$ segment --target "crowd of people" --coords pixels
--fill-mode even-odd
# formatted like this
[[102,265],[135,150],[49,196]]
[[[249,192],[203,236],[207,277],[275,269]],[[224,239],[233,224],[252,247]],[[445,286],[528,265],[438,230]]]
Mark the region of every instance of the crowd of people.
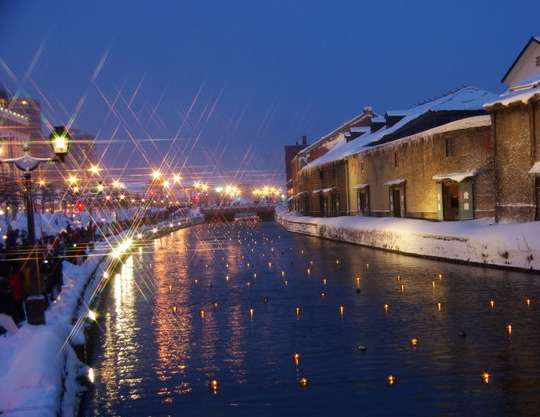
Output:
[[[95,242],[105,237],[142,224],[155,224],[169,219],[173,213],[173,209],[148,213],[143,219],[135,220],[119,220],[109,224],[96,224],[91,222],[85,227],[75,226],[68,222],[65,227],[55,236],[42,236],[33,247],[28,244],[28,235],[25,230],[13,229],[10,225],[0,244],[0,314],[5,314],[11,317],[16,324],[26,320],[24,304],[26,298],[31,295],[43,295],[47,303],[54,301],[60,293],[63,283],[63,262],[67,261],[76,264],[81,264],[93,248]],[[3,329],[0,325],[0,335]],[[34,278],[37,272],[38,279]]]

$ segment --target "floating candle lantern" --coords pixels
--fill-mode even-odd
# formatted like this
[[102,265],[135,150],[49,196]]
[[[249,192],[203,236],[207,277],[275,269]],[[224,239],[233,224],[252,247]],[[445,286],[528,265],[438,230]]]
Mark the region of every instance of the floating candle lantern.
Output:
[[299,365],[300,360],[301,356],[298,352],[295,352],[293,355],[293,360],[296,365]]
[[309,379],[306,377],[300,377],[298,381],[298,382],[300,386],[305,388],[305,387],[309,386]]
[[418,339],[416,338],[412,338],[410,341],[411,345],[414,347],[416,347],[418,344]]
[[490,380],[491,374],[490,376],[489,372],[485,371],[482,374],[482,379],[485,384],[488,384]]
[[211,379],[209,382],[209,387],[212,393],[216,394],[218,390],[219,386],[219,381],[216,379]]
[[392,385],[396,383],[397,379],[394,375],[391,374],[386,377],[388,378],[386,378],[389,385]]

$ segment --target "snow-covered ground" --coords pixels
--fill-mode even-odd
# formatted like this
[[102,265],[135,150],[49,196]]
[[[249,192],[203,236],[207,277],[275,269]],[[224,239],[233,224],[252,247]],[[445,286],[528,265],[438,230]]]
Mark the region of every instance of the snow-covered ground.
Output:
[[295,232],[409,254],[495,266],[519,268],[540,271],[540,222],[513,224],[496,224],[490,219],[485,219],[451,222],[435,222],[422,220],[388,217],[373,217],[351,216],[324,218],[308,217],[285,211],[278,211],[276,215],[279,222],[288,230]]
[[[63,278],[64,282],[61,293],[57,299],[46,311],[46,324],[41,326],[24,325],[15,331],[0,337],[0,416],[55,417],[59,415],[66,417],[75,415],[79,387],[76,379],[85,368],[78,359],[71,345],[84,343],[84,325],[90,318],[89,307],[97,293],[96,289],[106,283],[111,257],[107,256],[111,248],[120,244],[126,237],[124,232],[104,242],[100,242],[84,263],[78,266],[67,262],[63,262]],[[154,226],[144,226],[137,231],[143,233],[147,231],[154,236],[153,228],[170,227],[170,221]],[[196,224],[201,221],[200,213],[192,210],[189,219]]]

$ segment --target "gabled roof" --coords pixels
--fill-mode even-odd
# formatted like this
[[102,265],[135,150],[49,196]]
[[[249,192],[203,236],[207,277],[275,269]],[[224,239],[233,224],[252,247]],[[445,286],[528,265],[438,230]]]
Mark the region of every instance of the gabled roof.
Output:
[[462,113],[462,118],[475,115],[481,114],[485,102],[496,99],[497,95],[487,91],[474,87],[464,87],[458,90],[437,99],[412,107],[405,112],[406,114],[402,119],[392,126],[386,126],[374,132],[361,135],[355,140],[334,148],[324,155],[311,162],[303,168],[307,169],[333,162],[357,153],[369,146],[384,143],[387,137],[395,140],[409,135],[412,133],[407,131],[406,127],[429,113],[448,112],[458,112]]
[[538,43],[540,46],[540,36],[532,36],[527,43],[523,48],[514,61],[501,80],[501,83],[504,83],[506,79],[517,63],[530,45],[532,43]]
[[332,137],[341,132],[349,126],[353,125],[357,123],[363,119],[372,116],[376,115],[372,113],[369,113],[364,110],[363,112],[355,116],[332,131],[321,137],[317,140],[299,152],[299,156],[307,153],[313,149],[317,147]]

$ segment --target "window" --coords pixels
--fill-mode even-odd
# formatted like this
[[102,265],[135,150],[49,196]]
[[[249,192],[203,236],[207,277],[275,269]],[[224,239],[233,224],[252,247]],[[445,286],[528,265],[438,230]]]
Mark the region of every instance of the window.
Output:
[[540,67],[540,56],[537,56],[536,59],[536,66],[539,67]]
[[324,171],[320,170],[319,173],[319,175],[321,182],[324,178]]
[[445,152],[445,157],[450,157],[455,156],[455,144],[453,138],[445,138],[444,142]]
[[360,165],[360,171],[363,172],[364,172],[364,162],[361,162]]
[[394,167],[398,167],[398,155],[396,151],[394,154]]

